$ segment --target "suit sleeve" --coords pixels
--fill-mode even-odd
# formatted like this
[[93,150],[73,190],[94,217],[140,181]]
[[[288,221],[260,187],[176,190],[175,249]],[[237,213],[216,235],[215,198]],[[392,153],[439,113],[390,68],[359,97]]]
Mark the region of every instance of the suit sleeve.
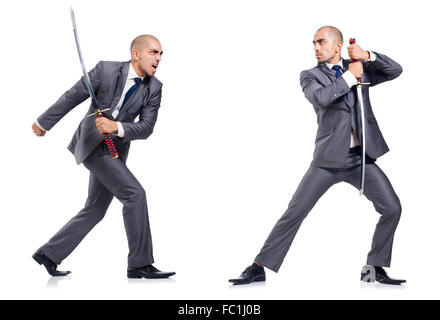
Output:
[[150,136],[153,131],[157,119],[158,113],[158,109],[160,108],[162,92],[162,83],[158,88],[152,95],[147,102],[141,109],[138,121],[133,123],[127,122],[122,122],[123,129],[124,133],[124,139],[129,141],[139,139],[146,139]]
[[398,77],[403,71],[402,67],[396,62],[390,58],[385,55],[374,52],[376,58],[374,61],[366,62],[364,66],[366,72],[368,73],[370,81],[370,86],[374,86],[383,82],[389,81],[394,79]]
[[301,72],[300,78],[300,83],[306,98],[315,106],[322,108],[326,108],[334,101],[349,92],[350,88],[349,86],[343,77],[336,78],[336,81],[329,85],[325,86],[318,82],[315,75],[309,70]]
[[[71,110],[89,97],[86,81],[84,75],[72,88],[67,91],[48,109],[37,119],[38,123],[46,130],[49,130]],[[95,92],[97,91],[101,82],[103,70],[103,62],[101,61],[88,73]]]

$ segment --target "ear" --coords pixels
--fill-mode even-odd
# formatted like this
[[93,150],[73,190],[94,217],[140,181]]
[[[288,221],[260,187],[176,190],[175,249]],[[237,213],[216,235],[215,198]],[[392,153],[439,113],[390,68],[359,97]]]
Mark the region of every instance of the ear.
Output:
[[336,48],[336,52],[339,52],[337,53],[341,52],[343,44],[341,41],[338,41]]
[[131,53],[132,53],[132,58],[135,60],[139,60],[140,57],[139,52],[137,49],[133,49]]

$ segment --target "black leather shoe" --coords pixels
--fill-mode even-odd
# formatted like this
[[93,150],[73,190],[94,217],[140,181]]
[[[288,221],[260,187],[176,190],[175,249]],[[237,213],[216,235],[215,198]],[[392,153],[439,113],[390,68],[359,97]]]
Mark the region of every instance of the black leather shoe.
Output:
[[148,265],[148,266],[137,268],[128,268],[127,271],[127,277],[130,278],[141,278],[154,279],[167,278],[171,276],[175,275],[175,272],[163,272],[159,270],[152,265]]
[[266,279],[264,268],[259,266],[254,263],[250,266],[246,268],[240,276],[240,277],[235,279],[231,279],[228,281],[234,284],[234,285],[238,285],[247,284],[254,282],[258,282],[265,281]]
[[406,283],[406,280],[394,279],[390,278],[382,267],[374,266],[364,266],[361,273],[361,281],[368,282],[374,282],[376,281],[383,284],[394,285],[399,285],[403,283]]
[[70,271],[58,271],[57,268],[57,264],[55,263],[51,260],[41,251],[37,251],[32,257],[37,263],[41,265],[43,264],[50,275],[55,277],[66,276],[72,272]]

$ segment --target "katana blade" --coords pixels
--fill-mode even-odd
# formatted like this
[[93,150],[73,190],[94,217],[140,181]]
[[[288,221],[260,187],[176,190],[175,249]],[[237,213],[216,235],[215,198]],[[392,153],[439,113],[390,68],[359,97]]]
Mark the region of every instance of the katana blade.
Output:
[[362,167],[361,178],[360,195],[362,196],[364,192],[365,174],[365,157],[366,153],[365,148],[365,114],[363,102],[362,89],[362,85],[360,84],[358,85],[357,86],[357,95],[361,113],[361,119],[360,123],[361,127],[362,143]]
[[[361,114],[360,116],[361,136],[362,153],[361,172],[360,197],[364,194],[365,174],[365,160],[366,156],[365,137],[365,113],[363,101],[362,89],[362,85],[365,84],[369,84],[367,83],[362,83],[362,79],[358,77],[357,89],[357,93],[358,103],[360,110]],[[355,38],[350,38],[349,43],[352,44],[356,43]],[[353,60],[354,63],[358,60]]]
[[96,108],[99,108],[99,106],[95,95],[93,89],[84,61],[79,41],[75,18],[73,7],[70,7],[72,25],[73,27],[74,36],[78,53],[83,73],[85,78],[88,91],[93,103]]
[[[74,12],[72,5],[70,8],[72,25],[73,27],[74,36],[78,53],[83,73],[86,83],[89,94],[92,100],[92,103],[96,109],[96,111],[88,116],[96,115],[97,119],[103,117],[102,111],[110,110],[109,108],[101,110],[99,106],[95,95],[93,89],[88,73],[86,69],[80,46],[77,30]],[[110,153],[113,159],[118,159],[119,155],[112,139],[109,133],[103,133],[104,139]]]

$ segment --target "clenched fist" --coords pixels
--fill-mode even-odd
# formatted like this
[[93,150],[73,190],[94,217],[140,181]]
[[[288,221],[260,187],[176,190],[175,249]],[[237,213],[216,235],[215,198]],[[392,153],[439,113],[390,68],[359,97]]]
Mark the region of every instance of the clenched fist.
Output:
[[357,79],[361,78],[363,74],[363,66],[361,62],[353,62],[355,63],[350,63],[348,69]]
[[356,44],[349,45],[347,48],[349,56],[351,60],[368,60],[370,59],[370,55],[368,51],[362,49],[359,45],[355,43]]
[[38,127],[35,122],[32,125],[32,129],[34,133],[38,136],[44,136],[46,132],[46,131],[43,130]]
[[98,130],[101,134],[106,133],[117,133],[118,131],[117,123],[116,122],[104,117],[99,117],[101,118],[96,118],[95,123]]

